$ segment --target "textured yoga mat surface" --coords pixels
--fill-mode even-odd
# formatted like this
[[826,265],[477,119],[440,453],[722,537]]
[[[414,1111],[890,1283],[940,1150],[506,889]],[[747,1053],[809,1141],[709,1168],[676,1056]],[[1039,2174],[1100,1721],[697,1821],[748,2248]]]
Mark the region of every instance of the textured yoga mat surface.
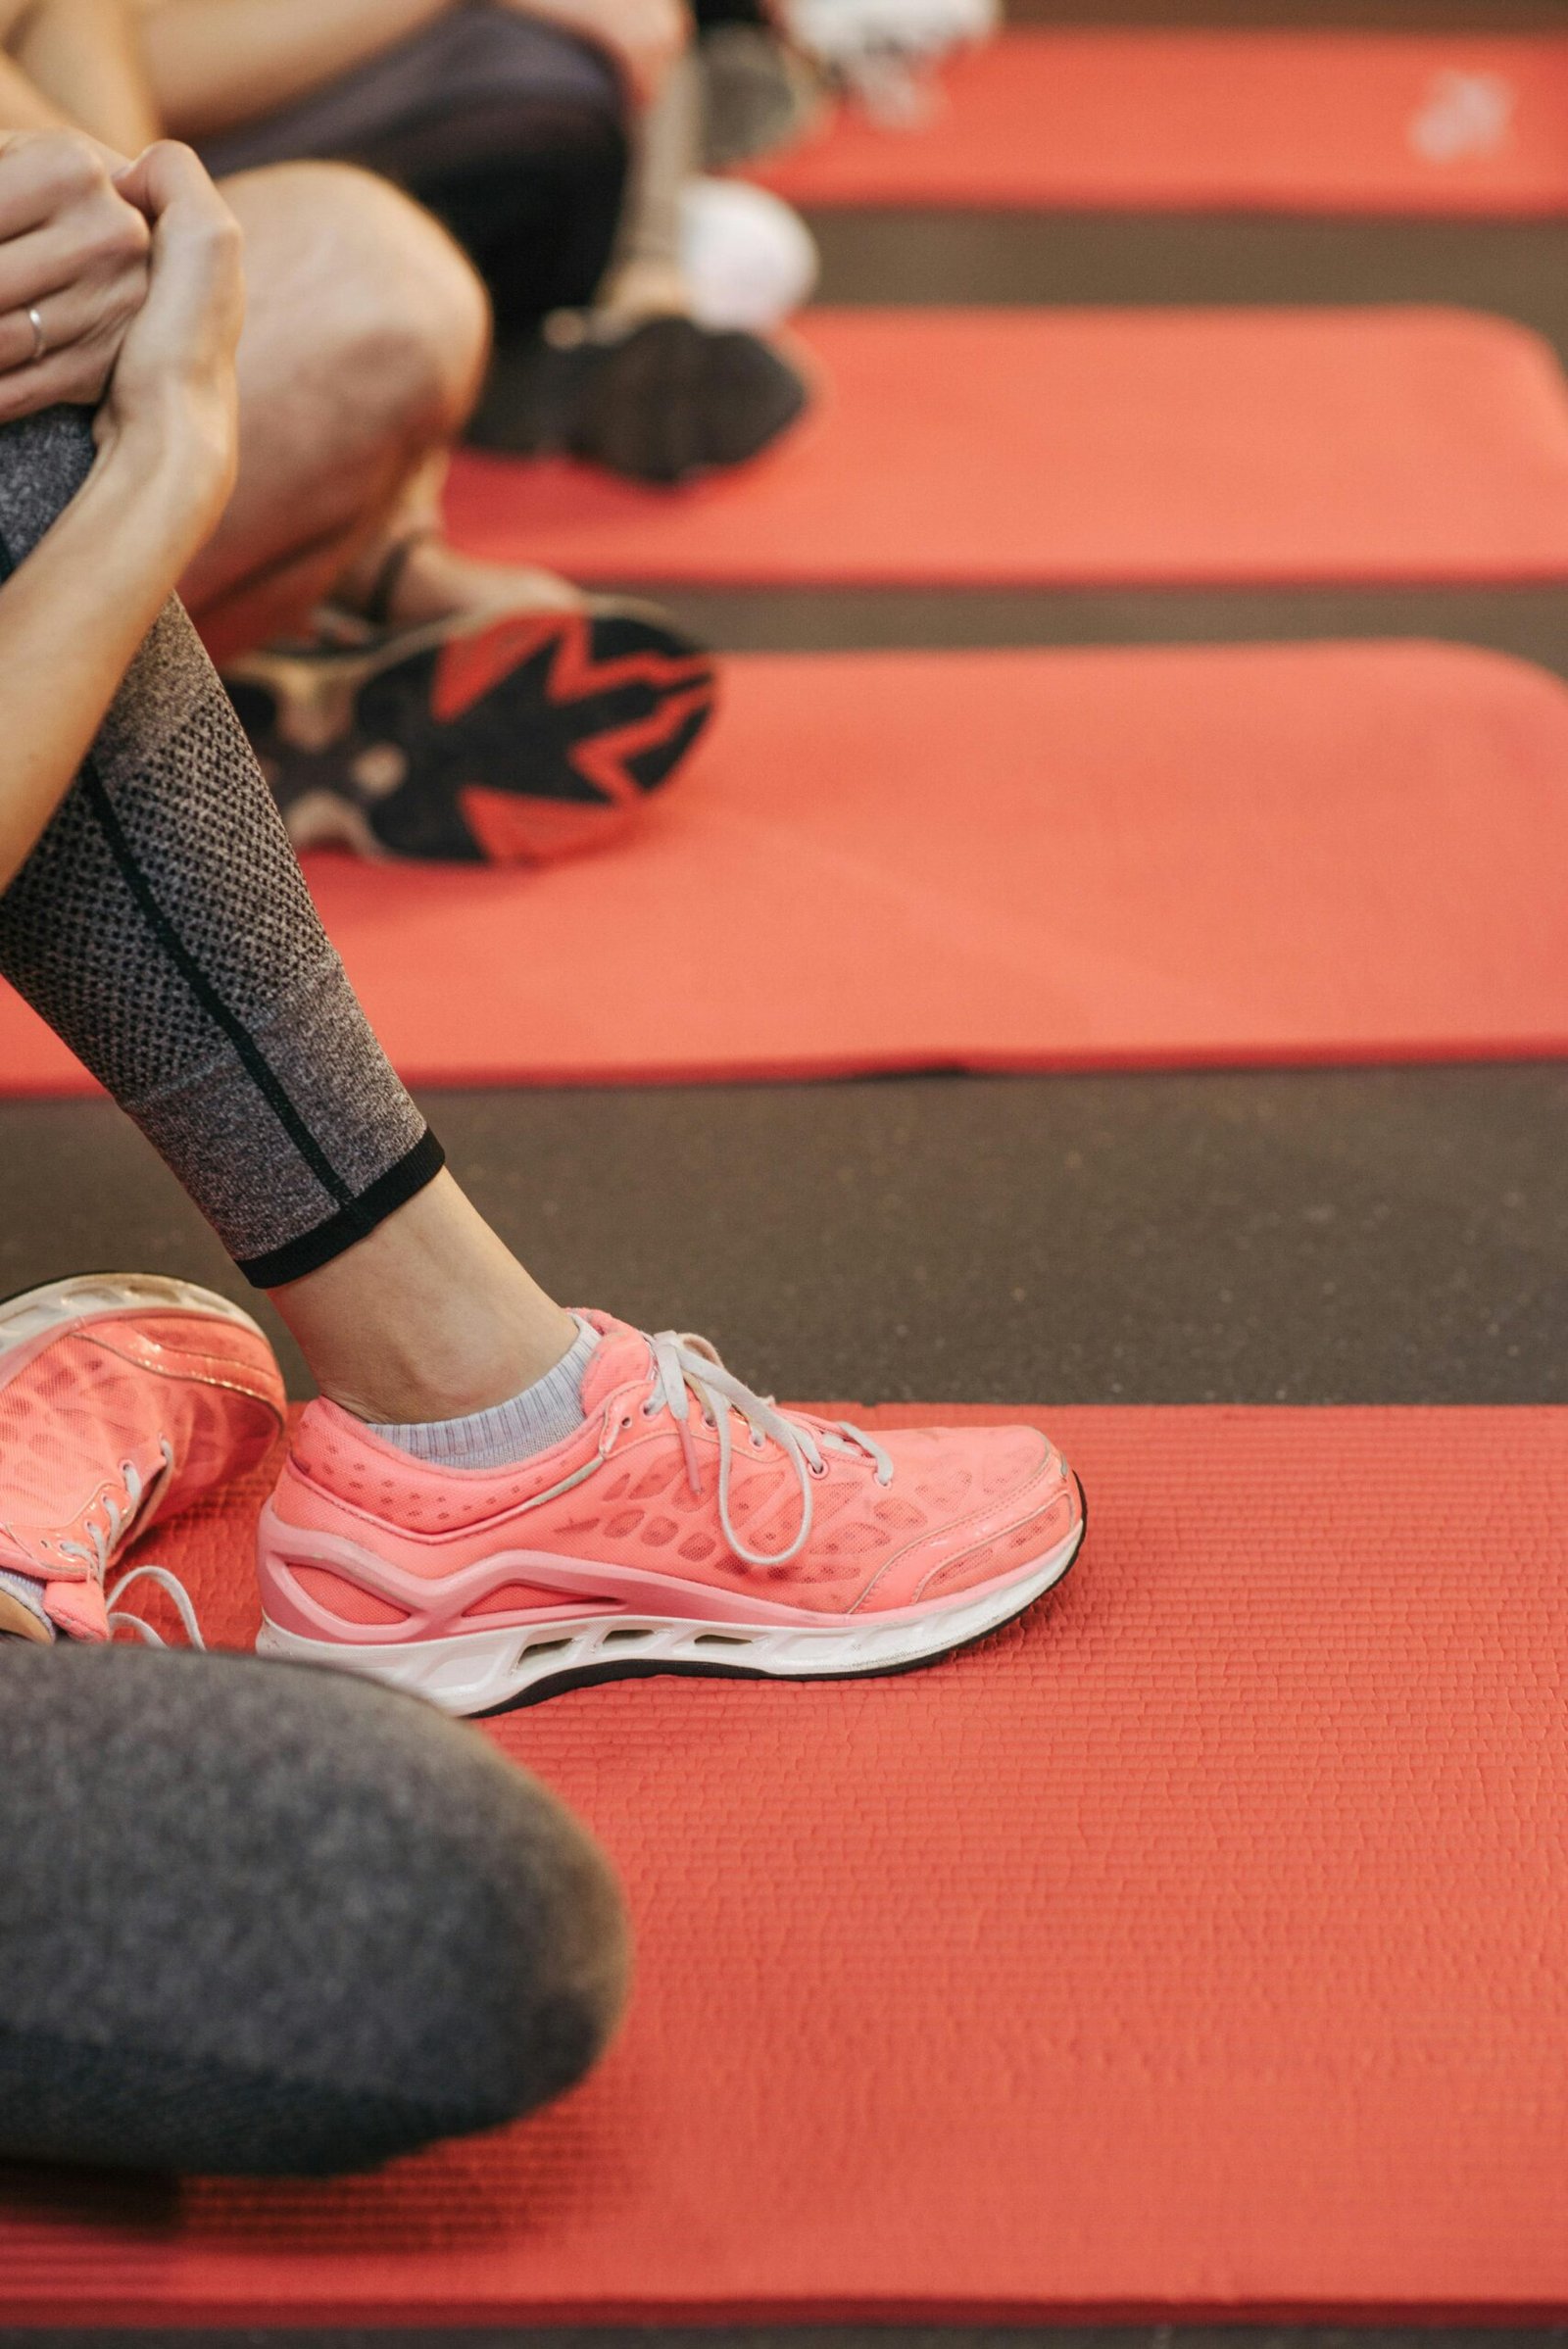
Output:
[[764,584],[1102,584],[1525,581],[1568,576],[1568,387],[1547,345],[1523,327],[1473,312],[1414,308],[1337,310],[875,310],[808,313],[800,335],[823,384],[816,413],[758,465],[683,491],[648,489],[569,465],[467,457],[454,472],[449,511],[458,533],[475,552],[557,567],[576,578]]
[[[539,2122],[337,2187],[195,2185],[168,2195],[10,2179],[0,2184],[0,2313],[7,2321],[426,2324],[903,2317],[922,2321],[1106,2315],[1560,2316],[1568,2302],[1561,2184],[1568,2158],[1568,1412],[1072,1409],[1038,1414],[1065,1445],[1092,1496],[1086,1550],[1058,1596],[969,1654],[905,1680],[816,1688],[659,1680],[580,1692],[489,1728],[591,1821],[626,1881],[641,1946],[631,2022],[598,2078]],[[259,1491],[155,1542],[230,1639],[253,1626],[245,1547]],[[872,1413],[888,1424],[953,1413]]]
[[[1568,689],[1539,669],[1466,648],[1379,643],[1239,649],[755,657],[731,663],[727,707],[693,771],[608,854],[540,871],[368,867],[341,857],[310,860],[313,887],[380,1034],[406,1077],[429,1085],[767,1078],[954,1065],[994,1069],[1513,1056],[1568,1051]],[[9,1091],[66,1090],[82,1081],[74,1061],[14,998],[0,998],[0,1068]]]
[[1530,216],[1568,210],[1568,40],[1551,36],[1502,38],[1422,34],[1019,29],[945,68],[927,120],[912,129],[888,129],[846,108],[827,130],[760,174],[793,201],[809,206],[906,205],[1384,215]]

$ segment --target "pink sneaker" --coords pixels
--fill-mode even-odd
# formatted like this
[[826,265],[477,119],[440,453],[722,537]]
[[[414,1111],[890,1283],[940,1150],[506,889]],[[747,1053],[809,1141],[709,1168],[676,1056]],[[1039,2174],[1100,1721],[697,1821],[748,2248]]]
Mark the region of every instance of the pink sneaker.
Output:
[[262,1461],[286,1421],[283,1389],[271,1346],[249,1316],[218,1296],[175,1280],[140,1275],[103,1275],[62,1281],[0,1303],[0,1568],[15,1580],[0,1589],[0,1631],[47,1640],[50,1625],[75,1639],[102,1642],[111,1637],[104,1585],[112,1560],[127,1540]]
[[455,1471],[414,1459],[327,1401],[308,1407],[259,1532],[265,1655],[338,1664],[421,1693],[452,1712],[470,1715],[599,1679],[675,1670],[803,1678],[885,1673],[928,1662],[997,1628],[1026,1607],[1065,1574],[1083,1536],[1083,1502],[1076,1481],[1042,1434],[1023,1426],[870,1434],[780,1408],[746,1390],[700,1338],[644,1335],[601,1314],[585,1315],[603,1335],[584,1381],[587,1425],[553,1450],[503,1470]]

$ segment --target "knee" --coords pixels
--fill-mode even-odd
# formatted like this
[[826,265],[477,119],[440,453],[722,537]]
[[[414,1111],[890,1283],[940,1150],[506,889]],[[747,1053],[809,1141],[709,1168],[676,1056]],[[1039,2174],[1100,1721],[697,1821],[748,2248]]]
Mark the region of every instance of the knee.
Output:
[[[51,1714],[54,1769],[24,1819],[45,1874],[17,1913],[33,1917],[33,1944],[6,1949],[8,1991],[18,2002],[0,2053],[0,2153],[178,2171],[312,2174],[363,2168],[439,2138],[493,2127],[533,2109],[580,2080],[607,2044],[625,2000],[629,1944],[617,1891],[598,1849],[553,1799],[480,1737],[416,1702],[339,1676],[225,1659],[109,1652],[43,1656],[32,1678]],[[96,1787],[85,1820],[51,1835],[48,1805],[71,1799],[61,1740],[73,1719]]]
[[[316,367],[336,382],[357,408],[416,450],[455,434],[474,405],[489,356],[492,315],[484,285],[463,250],[431,215],[384,178],[352,166],[300,162],[240,175],[223,186],[245,228],[253,302],[265,310],[291,309],[293,332],[308,328]],[[273,330],[290,331],[290,322],[272,319]]]

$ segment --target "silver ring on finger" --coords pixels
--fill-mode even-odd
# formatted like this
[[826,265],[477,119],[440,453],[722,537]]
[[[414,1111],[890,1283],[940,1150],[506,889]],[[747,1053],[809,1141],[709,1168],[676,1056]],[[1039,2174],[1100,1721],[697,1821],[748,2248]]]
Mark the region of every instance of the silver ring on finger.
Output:
[[49,346],[41,315],[37,307],[29,307],[25,314],[33,333],[33,347],[27,364],[36,366],[47,356]]

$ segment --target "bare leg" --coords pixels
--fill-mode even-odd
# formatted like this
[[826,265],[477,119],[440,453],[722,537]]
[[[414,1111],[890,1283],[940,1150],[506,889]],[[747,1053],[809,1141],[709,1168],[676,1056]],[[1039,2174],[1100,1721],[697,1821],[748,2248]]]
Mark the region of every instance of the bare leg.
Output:
[[250,311],[240,356],[242,445],[240,479],[224,522],[181,585],[209,648],[220,659],[296,628],[357,563],[372,576],[387,546],[434,514],[431,465],[458,431],[476,396],[488,347],[488,310],[481,285],[458,248],[432,220],[386,183],[341,165],[298,164],[240,175],[223,190],[246,229]]
[[569,1350],[579,1332],[572,1318],[545,1295],[481,1217],[452,1178],[444,1173],[364,1241],[318,1271],[271,1294],[324,1395],[371,1422],[424,1422],[459,1417],[507,1400],[546,1374]]
[[680,205],[683,186],[702,170],[703,129],[701,73],[696,53],[689,51],[668,72],[659,93],[644,113],[636,137],[633,165],[616,256],[599,297],[599,311],[608,318],[627,318],[686,311],[690,297],[680,266]]

